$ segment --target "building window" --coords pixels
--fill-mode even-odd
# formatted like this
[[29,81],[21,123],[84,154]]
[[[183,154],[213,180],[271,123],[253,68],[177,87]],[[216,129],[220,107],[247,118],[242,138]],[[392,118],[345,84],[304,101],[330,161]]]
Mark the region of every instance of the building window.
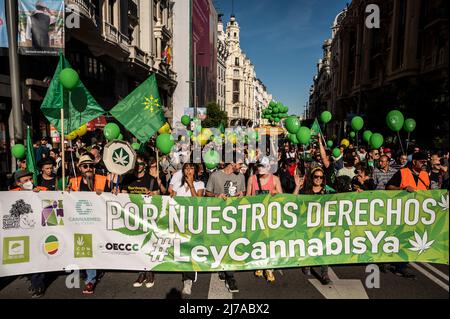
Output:
[[235,31],[234,35],[235,39],[237,37],[237,33]]
[[159,21],[158,20],[157,5],[157,0],[153,0],[153,17],[155,22]]
[[233,110],[233,116],[238,116],[239,114],[239,107],[234,107]]
[[239,75],[239,71],[240,70],[236,69],[234,71],[234,77],[239,77],[240,73]]
[[240,65],[239,58],[235,58],[235,66],[239,66]]
[[112,25],[114,25],[114,10],[115,0],[108,0],[108,9],[109,23]]

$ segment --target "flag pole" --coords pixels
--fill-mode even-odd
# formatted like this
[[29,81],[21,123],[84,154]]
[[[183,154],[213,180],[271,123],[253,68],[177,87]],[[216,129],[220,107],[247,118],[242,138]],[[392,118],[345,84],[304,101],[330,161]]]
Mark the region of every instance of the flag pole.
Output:
[[[65,185],[66,187],[65,178],[65,143],[64,145],[65,138],[64,117],[64,89],[62,84],[60,83],[62,107],[60,111],[61,117],[61,147],[62,168],[62,191],[65,191]],[[64,52],[60,51],[60,61],[59,63],[63,64],[63,53]],[[63,66],[62,64],[62,68],[63,70]]]

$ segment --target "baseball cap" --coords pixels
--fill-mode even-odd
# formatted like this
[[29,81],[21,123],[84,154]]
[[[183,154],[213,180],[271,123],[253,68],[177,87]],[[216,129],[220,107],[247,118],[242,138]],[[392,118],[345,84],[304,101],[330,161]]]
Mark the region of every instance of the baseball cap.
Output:
[[20,178],[28,176],[33,176],[33,173],[29,171],[25,170],[26,171],[19,171],[15,173],[15,182],[17,182],[21,179]]

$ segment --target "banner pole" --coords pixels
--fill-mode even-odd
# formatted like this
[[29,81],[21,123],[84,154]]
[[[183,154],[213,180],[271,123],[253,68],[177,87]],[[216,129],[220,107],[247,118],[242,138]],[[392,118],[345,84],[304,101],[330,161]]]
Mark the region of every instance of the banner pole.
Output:
[[65,147],[64,142],[65,138],[64,129],[64,108],[65,107],[61,108],[61,146],[62,166],[62,191],[65,191]]

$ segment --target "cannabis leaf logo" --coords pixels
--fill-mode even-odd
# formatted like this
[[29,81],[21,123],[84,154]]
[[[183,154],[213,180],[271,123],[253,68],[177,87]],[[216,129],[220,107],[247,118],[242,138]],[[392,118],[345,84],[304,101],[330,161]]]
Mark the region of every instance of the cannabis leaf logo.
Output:
[[441,202],[438,203],[440,207],[444,210],[449,210],[449,197],[448,193],[445,197],[445,195],[442,195]]
[[84,238],[81,236],[80,235],[77,239],[77,245],[80,246],[84,246]]
[[409,248],[409,250],[418,252],[418,256],[419,255],[430,248],[434,242],[434,240],[428,242],[428,235],[426,231],[421,239],[420,235],[416,232],[414,232],[415,234],[415,241],[413,240],[409,240],[410,244],[414,247]]
[[152,94],[150,97],[144,97],[145,100],[143,104],[145,105],[145,110],[149,110],[153,113],[156,107],[158,109],[160,108],[159,99],[154,97]]
[[129,154],[122,148],[118,149],[113,153],[113,159],[114,163],[119,165],[126,166],[128,165],[129,161]]

